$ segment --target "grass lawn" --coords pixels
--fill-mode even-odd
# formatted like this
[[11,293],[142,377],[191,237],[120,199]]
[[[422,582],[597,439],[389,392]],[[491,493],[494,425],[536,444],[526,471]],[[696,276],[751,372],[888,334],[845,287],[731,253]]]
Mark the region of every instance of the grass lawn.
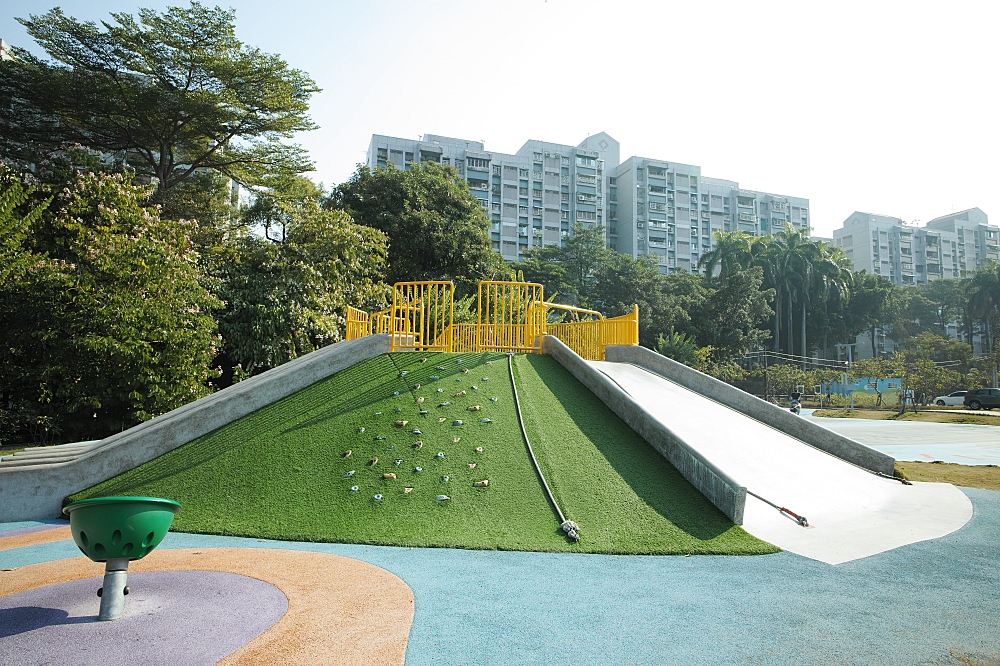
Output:
[[1000,466],[992,465],[966,465],[938,462],[907,462],[897,461],[896,470],[908,480],[918,481],[950,483],[954,485],[1000,491]]
[[[557,386],[573,412],[561,408],[538,373],[526,372],[525,380],[534,400],[546,400],[547,407],[532,412],[533,428],[551,421],[563,448],[545,448],[545,460],[568,513],[581,524],[583,539],[575,545],[567,541],[545,496],[521,438],[504,354],[384,354],[352,367],[115,478],[75,495],[71,499],[115,494],[164,496],[183,503],[172,528],[179,531],[316,541],[517,550],[628,553],[704,552],[742,554],[776,551],[735,527],[660,457],[579,384],[564,374]],[[533,370],[536,357],[518,359],[518,367]],[[583,428],[574,430],[567,414],[586,419]],[[633,450],[643,462],[623,464]],[[472,482],[489,479],[488,488],[474,488]],[[397,479],[383,479],[383,473],[396,473]]]
[[915,413],[909,411],[900,416],[898,411],[882,410],[861,410],[857,409],[852,412],[846,409],[815,410],[812,415],[817,417],[836,418],[854,418],[874,420],[889,420],[942,423],[969,424],[1000,426],[1000,419],[996,416],[980,414],[969,414],[957,412],[949,412],[937,410],[922,411]]

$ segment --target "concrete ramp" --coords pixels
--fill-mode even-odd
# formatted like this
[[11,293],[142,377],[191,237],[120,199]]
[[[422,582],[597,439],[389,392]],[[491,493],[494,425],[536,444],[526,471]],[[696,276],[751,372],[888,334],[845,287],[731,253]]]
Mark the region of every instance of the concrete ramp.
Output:
[[[972,503],[959,489],[947,484],[916,483],[907,487],[805,442],[715,400],[633,363],[589,362],[667,430],[728,477],[747,490],[741,525],[750,533],[791,552],[832,564],[838,564],[916,542],[939,537],[961,528],[972,516]],[[752,494],[807,518],[810,526],[806,528]]]

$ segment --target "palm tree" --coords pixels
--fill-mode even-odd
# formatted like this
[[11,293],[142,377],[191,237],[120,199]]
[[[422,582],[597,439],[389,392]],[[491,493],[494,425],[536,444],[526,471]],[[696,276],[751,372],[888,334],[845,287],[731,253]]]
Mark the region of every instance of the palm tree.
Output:
[[[815,277],[813,288],[816,299],[823,304],[825,322],[829,322],[829,305],[831,298],[842,306],[850,299],[850,289],[853,284],[853,274],[851,270],[851,263],[841,248],[828,246],[824,243],[817,243],[820,254],[814,273]],[[823,328],[823,351],[825,356],[828,350],[828,340],[829,324]]]
[[716,232],[714,248],[700,258],[697,266],[705,268],[706,279],[711,280],[717,266],[720,271],[718,280],[722,283],[731,273],[744,269],[751,252],[751,236],[739,230],[731,232]]

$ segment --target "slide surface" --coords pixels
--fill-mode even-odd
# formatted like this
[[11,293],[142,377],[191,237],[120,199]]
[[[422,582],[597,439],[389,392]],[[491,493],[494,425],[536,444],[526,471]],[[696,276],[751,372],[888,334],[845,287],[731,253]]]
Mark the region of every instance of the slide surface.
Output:
[[[947,484],[915,483],[909,486],[881,477],[820,450],[638,366],[624,363],[591,362],[663,425],[748,490],[743,527],[752,534],[793,553],[835,565],[912,543],[943,536],[961,528],[972,517],[972,502],[957,488]],[[810,526],[805,528],[749,492],[807,518]]]

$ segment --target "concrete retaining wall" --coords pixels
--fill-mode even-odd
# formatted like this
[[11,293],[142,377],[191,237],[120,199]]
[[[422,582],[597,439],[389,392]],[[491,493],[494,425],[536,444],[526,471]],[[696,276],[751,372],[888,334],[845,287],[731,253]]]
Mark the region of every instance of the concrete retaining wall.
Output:
[[543,353],[553,357],[618,415],[627,424],[662,454],[697,489],[736,524],[742,525],[747,490],[678,437],[641,407],[611,379],[597,370],[554,336],[544,336]]
[[895,461],[892,457],[815,424],[785,409],[774,405],[723,382],[643,347],[633,346],[608,346],[606,350],[606,361],[632,363],[765,424],[823,451],[861,467],[886,474],[893,475]]
[[0,522],[58,518],[65,497],[125,472],[265,406],[290,395],[339,371],[390,350],[388,335],[374,335],[325,347],[103,440],[102,445],[69,462],[0,469]]

